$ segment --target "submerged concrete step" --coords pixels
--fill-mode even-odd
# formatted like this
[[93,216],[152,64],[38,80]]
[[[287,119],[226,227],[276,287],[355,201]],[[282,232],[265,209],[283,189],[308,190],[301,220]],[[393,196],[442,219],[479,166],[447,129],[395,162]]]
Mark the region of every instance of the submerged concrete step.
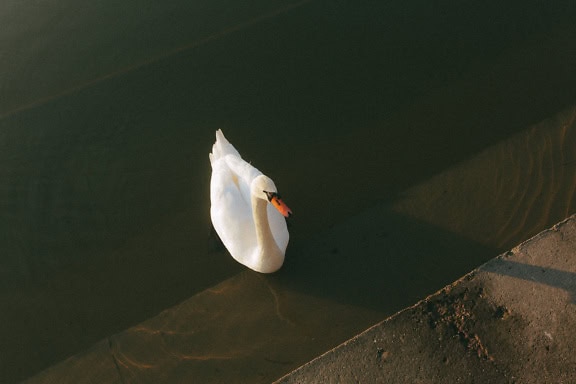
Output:
[[[571,352],[576,340],[576,214],[487,263],[411,307],[405,309],[279,379],[278,384],[301,383],[565,383],[576,383],[576,356]],[[267,382],[257,362],[272,361],[268,351],[278,349],[278,341],[263,334],[270,346],[252,345],[257,351],[242,359],[228,333],[217,336],[214,332],[202,333],[210,312],[205,310],[219,300],[246,304],[246,286],[260,306],[267,303],[277,309],[265,315],[270,322],[286,322],[281,315],[265,281],[256,274],[242,274],[226,282],[119,334],[108,337],[87,350],[59,363],[30,379],[27,383],[52,383],[195,382],[232,382],[239,379],[244,382]],[[213,319],[221,330],[232,328],[221,322],[232,315],[227,312]],[[238,296],[220,295],[222,289],[243,294]],[[261,324],[253,319],[245,319],[242,324]],[[299,340],[297,334],[288,334],[295,342]],[[209,342],[198,343],[203,338],[209,338]],[[237,375],[249,371],[254,374]],[[276,365],[285,362],[273,360]],[[238,321],[233,315],[230,322]],[[253,316],[263,316],[258,311]]]

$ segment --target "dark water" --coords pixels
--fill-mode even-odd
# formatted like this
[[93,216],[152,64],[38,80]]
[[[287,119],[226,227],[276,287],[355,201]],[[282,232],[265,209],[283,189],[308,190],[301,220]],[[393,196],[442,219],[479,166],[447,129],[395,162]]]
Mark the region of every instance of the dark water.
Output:
[[[178,304],[172,323],[156,319],[115,340],[120,348],[127,348],[126,368],[134,381],[198,378],[202,381],[270,381],[387,316],[438,289],[483,262],[574,212],[576,125],[576,33],[569,17],[575,7],[570,3],[549,6],[523,3],[522,9],[494,4],[468,5],[330,1],[254,1],[238,4],[229,1],[160,3],[99,1],[80,6],[72,2],[4,2],[0,7],[0,279],[0,381],[13,382],[27,377]],[[290,223],[291,239],[284,269],[267,277],[247,271],[219,248],[210,231],[208,186],[210,171],[207,155],[220,127],[244,157],[273,178],[295,214]],[[169,355],[140,356],[156,341],[146,341],[165,330],[191,336],[172,345]]]

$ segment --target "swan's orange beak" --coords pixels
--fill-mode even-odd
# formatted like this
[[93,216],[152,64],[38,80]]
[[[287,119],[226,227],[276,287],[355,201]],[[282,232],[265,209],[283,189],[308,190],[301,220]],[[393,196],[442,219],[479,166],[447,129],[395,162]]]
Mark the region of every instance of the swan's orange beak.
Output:
[[290,217],[292,213],[292,212],[288,206],[283,202],[279,194],[278,194],[274,192],[268,192],[264,191],[266,194],[270,203],[285,217]]

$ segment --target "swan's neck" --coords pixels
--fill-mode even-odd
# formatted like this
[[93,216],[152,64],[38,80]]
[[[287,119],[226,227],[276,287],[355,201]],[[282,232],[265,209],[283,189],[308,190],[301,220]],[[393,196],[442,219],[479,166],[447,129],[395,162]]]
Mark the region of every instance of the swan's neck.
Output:
[[252,195],[252,207],[258,247],[256,251],[255,259],[258,266],[254,269],[261,272],[274,272],[282,266],[284,259],[284,255],[279,248],[272,234],[268,220],[267,207],[268,203],[267,201]]

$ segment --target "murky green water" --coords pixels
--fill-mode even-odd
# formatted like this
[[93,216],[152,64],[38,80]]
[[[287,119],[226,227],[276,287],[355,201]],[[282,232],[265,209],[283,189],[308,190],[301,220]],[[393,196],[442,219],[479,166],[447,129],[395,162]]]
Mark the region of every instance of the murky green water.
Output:
[[[138,382],[178,380],[268,382],[374,323],[438,289],[488,259],[574,212],[576,183],[575,32],[562,15],[571,9],[526,7],[522,16],[498,7],[428,9],[420,3],[401,4],[313,0],[296,3],[251,1],[241,6],[224,1],[207,4],[176,2],[167,5],[99,2],[80,9],[70,2],[8,2],[0,6],[2,53],[0,71],[0,378],[10,382],[25,378],[176,305],[171,311],[110,340],[126,377]],[[208,189],[210,173],[208,156],[216,129],[221,127],[243,156],[272,177],[294,212],[286,264],[278,274],[265,276],[247,271],[219,247],[210,230]]]

